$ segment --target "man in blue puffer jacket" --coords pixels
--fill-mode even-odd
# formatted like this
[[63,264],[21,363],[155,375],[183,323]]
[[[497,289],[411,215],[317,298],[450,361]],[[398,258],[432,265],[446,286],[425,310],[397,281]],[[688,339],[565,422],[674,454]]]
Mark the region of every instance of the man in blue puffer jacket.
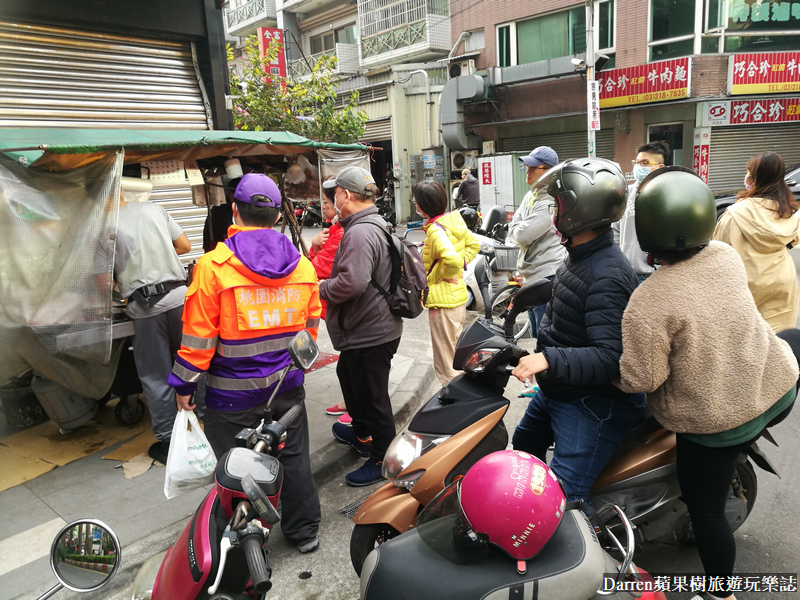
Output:
[[628,301],[638,282],[631,265],[613,242],[611,224],[622,217],[626,203],[626,183],[617,166],[603,159],[586,158],[564,161],[541,184],[556,201],[554,222],[568,251],[568,258],[556,272],[552,296],[540,326],[536,352],[521,359],[512,374],[522,381],[535,377],[540,388],[531,400],[524,416],[515,430],[512,441],[514,449],[526,451],[545,461],[548,447],[555,442],[551,467],[561,481],[569,500],[588,499],[593,483],[627,433],[642,417],[646,395],[623,393],[611,383],[620,375],[619,363],[622,352],[621,321]]

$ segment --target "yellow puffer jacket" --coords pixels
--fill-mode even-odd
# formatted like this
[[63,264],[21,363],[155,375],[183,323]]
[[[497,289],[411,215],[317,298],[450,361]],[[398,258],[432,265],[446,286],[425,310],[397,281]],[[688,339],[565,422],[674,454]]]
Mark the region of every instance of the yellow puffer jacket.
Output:
[[429,289],[426,305],[427,308],[451,308],[463,305],[468,299],[467,289],[463,279],[464,268],[477,254],[480,248],[480,244],[474,235],[467,227],[459,212],[446,213],[428,221],[423,227],[426,237],[422,253]]

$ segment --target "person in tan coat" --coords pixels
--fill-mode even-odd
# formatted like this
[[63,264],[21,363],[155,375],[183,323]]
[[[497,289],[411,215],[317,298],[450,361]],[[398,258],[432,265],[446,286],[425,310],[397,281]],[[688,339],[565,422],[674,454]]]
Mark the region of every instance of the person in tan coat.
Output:
[[719,591],[699,593],[690,600],[734,599],[730,585],[737,549],[725,512],[740,455],[770,426],[782,421],[792,409],[797,392],[798,372],[796,353],[800,351],[800,331],[791,328],[776,335],[758,311],[748,288],[745,267],[736,252],[728,245],[711,240],[717,214],[712,193],[696,174],[681,167],[668,167],[655,171],[642,182],[636,202],[636,231],[640,246],[662,265],[633,292],[622,320],[623,351],[620,361],[620,378],[615,384],[625,392],[646,392],[649,409],[662,426],[676,433],[677,471],[681,492],[690,514],[698,550],[706,575],[720,577],[725,584]]
[[746,190],[740,193],[735,204],[729,207],[721,217],[714,233],[714,239],[730,244],[742,258],[747,272],[748,284],[759,311],[776,332],[795,327],[798,314],[798,288],[795,266],[788,250],[800,241],[800,215],[797,203],[784,179],[785,167],[782,158],[774,152],[766,152],[748,159],[745,182]]

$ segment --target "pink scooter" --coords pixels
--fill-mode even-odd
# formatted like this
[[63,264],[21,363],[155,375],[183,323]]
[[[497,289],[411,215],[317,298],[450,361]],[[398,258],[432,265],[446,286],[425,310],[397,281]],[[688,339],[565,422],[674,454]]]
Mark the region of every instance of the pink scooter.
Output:
[[[293,407],[279,420],[273,421],[269,407],[287,373],[287,368],[269,400],[264,418],[256,427],[243,429],[236,437],[237,447],[230,450],[217,462],[214,487],[204,499],[176,542],[170,549],[147,560],[141,568],[133,584],[130,597],[139,600],[223,600],[260,599],[271,587],[271,570],[268,565],[266,545],[271,527],[280,520],[277,507],[283,480],[283,469],[278,457],[286,439],[286,429],[303,412],[300,406]],[[298,333],[289,344],[288,350],[296,368],[308,369],[320,353],[309,332],[305,330]]]

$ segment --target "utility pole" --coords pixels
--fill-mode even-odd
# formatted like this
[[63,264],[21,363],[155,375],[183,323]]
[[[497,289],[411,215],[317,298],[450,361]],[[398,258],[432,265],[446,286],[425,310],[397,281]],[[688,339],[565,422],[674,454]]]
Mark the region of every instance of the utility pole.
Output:
[[595,0],[585,0],[586,19],[586,56],[585,60],[587,89],[587,121],[588,137],[587,142],[588,156],[596,157],[595,138],[595,131],[600,129],[599,106],[599,92],[594,72],[595,65],[594,30],[594,6]]

